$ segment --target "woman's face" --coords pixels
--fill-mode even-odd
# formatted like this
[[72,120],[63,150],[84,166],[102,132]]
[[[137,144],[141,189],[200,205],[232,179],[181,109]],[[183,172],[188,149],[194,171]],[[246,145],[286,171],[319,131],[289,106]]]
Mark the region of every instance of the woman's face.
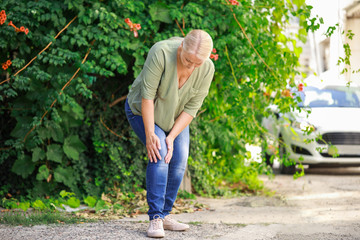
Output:
[[199,58],[194,54],[186,52],[182,47],[180,53],[180,58],[181,62],[186,68],[190,69],[194,68],[199,67],[203,64],[204,61],[203,60]]

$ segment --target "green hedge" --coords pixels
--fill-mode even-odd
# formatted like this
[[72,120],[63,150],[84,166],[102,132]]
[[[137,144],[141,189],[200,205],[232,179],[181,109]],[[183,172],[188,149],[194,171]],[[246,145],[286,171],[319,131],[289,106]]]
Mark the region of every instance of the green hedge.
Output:
[[[0,85],[0,148],[0,171],[1,191],[33,197],[54,194],[65,188],[80,195],[97,195],[116,186],[125,191],[134,191],[145,186],[146,153],[144,148],[131,130],[124,114],[124,101],[115,101],[127,94],[129,86],[140,71],[149,49],[155,42],[174,36],[182,36],[180,28],[186,33],[195,28],[205,29],[213,38],[219,59],[215,61],[216,73],[209,95],[192,127],[192,140],[189,164],[195,191],[204,194],[220,194],[218,186],[224,181],[242,182],[251,190],[261,189],[261,185],[256,175],[264,169],[262,164],[246,164],[246,143],[256,143],[263,132],[259,125],[260,116],[266,113],[265,108],[273,101],[281,102],[283,112],[289,110],[295,100],[289,97],[281,97],[281,91],[299,74],[296,70],[301,49],[297,47],[295,39],[305,39],[310,7],[306,6],[303,0],[291,1],[239,1],[239,5],[230,5],[228,0],[171,1],[163,0],[128,1],[123,0],[107,1],[76,0],[54,1],[41,0],[37,1],[10,0],[0,2],[0,10],[6,10],[7,19],[4,25],[0,26],[0,63],[10,59],[13,64],[7,69],[0,72],[1,82],[11,76],[11,80]],[[284,30],[291,18],[299,18],[299,32],[292,36],[285,35]],[[126,22],[126,18],[141,26],[136,37]],[[29,33],[17,32],[9,25],[9,21],[29,29]],[[13,75],[35,56],[38,57],[26,69],[14,77]],[[55,39],[56,34],[77,15],[75,20]],[[45,52],[39,53],[49,42],[54,42]],[[76,77],[66,85],[78,68],[81,68]],[[86,61],[82,62],[90,47],[91,49]],[[264,92],[275,95],[271,100]],[[46,110],[48,115],[41,119]]]

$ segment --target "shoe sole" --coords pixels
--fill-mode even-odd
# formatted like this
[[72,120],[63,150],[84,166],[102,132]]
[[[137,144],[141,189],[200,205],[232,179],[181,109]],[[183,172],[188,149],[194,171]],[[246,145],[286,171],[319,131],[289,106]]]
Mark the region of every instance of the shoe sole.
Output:
[[172,229],[174,228],[164,226],[164,230],[178,231],[186,231],[190,228],[181,229],[179,230],[177,229]]
[[163,238],[166,236],[164,235],[155,235],[147,234],[147,237],[156,238]]

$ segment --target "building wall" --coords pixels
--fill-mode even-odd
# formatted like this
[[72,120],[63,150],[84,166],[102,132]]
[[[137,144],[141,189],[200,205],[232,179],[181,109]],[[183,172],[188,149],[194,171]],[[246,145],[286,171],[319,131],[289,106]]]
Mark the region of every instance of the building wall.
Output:
[[[322,17],[324,21],[319,30],[314,33],[309,33],[308,40],[309,44],[304,46],[310,48],[304,52],[305,56],[302,56],[303,59],[307,59],[309,65],[308,74],[310,75],[314,73],[325,81],[350,81],[360,84],[360,73],[354,74],[340,74],[345,67],[344,64],[338,64],[339,58],[345,58],[343,43],[349,43],[352,54],[350,61],[351,63],[352,70],[356,70],[360,68],[360,11],[358,17],[354,13],[350,18],[348,15],[349,7],[355,6],[360,3],[358,0],[306,0],[306,4],[313,6],[312,13],[312,17]],[[324,35],[330,26],[334,26],[339,22],[339,26],[329,38]],[[355,35],[353,40],[349,41],[346,37],[346,33],[348,29],[351,29]]]
[[346,74],[346,79],[349,81],[356,83],[360,85],[360,72],[356,73],[351,73],[360,69],[360,16],[355,16],[357,17],[352,17],[347,19],[346,24],[346,33],[350,28],[353,34],[355,34],[352,40],[346,39],[345,42],[349,43],[351,51],[351,55],[350,59],[351,67],[350,71]]

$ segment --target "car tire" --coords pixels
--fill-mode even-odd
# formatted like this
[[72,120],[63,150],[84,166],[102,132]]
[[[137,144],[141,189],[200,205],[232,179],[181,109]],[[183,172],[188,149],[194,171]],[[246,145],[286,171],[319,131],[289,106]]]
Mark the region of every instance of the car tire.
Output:
[[264,153],[265,162],[267,166],[273,167],[273,163],[271,159],[272,156],[266,153]]
[[[281,174],[294,174],[296,171],[296,165],[285,166],[283,163],[284,160],[281,160],[279,169]],[[286,157],[287,156],[286,152],[286,148],[285,147],[282,143],[283,143],[283,140],[280,136],[279,141],[279,158],[282,159]]]
[[285,166],[282,164],[280,164],[280,172],[281,174],[292,175],[296,172],[296,167],[295,165]]
[[266,165],[267,166],[273,167],[273,163],[272,156],[271,154],[268,154],[267,150],[268,146],[267,145],[266,140],[263,136],[262,139],[261,152],[262,160]]

